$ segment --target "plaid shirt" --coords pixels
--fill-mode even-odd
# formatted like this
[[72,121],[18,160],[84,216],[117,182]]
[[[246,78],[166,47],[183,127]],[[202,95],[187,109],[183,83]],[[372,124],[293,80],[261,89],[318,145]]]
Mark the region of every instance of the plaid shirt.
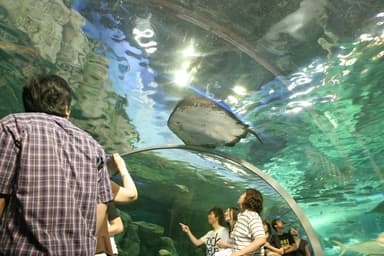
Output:
[[93,138],[64,118],[40,113],[21,113],[7,116],[0,121],[0,193],[8,197],[8,202],[0,222],[0,255],[94,255],[96,246],[95,228],[96,224],[96,204],[112,200],[112,196],[108,174],[105,165],[105,154],[102,148]]

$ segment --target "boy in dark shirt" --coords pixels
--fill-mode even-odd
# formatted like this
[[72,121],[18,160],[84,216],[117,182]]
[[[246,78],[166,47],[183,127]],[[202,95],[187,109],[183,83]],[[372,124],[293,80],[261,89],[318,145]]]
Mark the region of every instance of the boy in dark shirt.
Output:
[[284,252],[283,256],[296,256],[296,252],[297,248],[293,237],[289,232],[285,233],[284,230],[284,224],[281,219],[274,219],[272,222],[272,227],[276,232],[277,233],[272,236],[271,243],[274,247],[279,248],[283,248]]

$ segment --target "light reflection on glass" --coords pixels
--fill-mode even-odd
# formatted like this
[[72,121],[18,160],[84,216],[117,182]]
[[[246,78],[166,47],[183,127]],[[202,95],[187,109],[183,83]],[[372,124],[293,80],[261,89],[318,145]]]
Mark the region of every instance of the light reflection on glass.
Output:
[[357,58],[353,58],[351,59],[340,59],[340,65],[343,66],[350,66],[354,64],[355,64],[358,59]]
[[311,87],[304,91],[298,92],[294,94],[292,94],[289,98],[289,99],[293,99],[299,96],[305,95],[311,93],[316,87],[314,86],[312,87]]
[[344,77],[345,76],[346,76],[350,74],[352,72],[349,70],[343,70],[342,72]]
[[326,64],[328,63],[321,63],[323,64],[318,64],[315,68],[315,72],[326,72],[328,70],[329,66],[329,65]]
[[231,90],[235,93],[239,95],[243,96],[247,94],[247,91],[245,87],[239,85],[235,85],[233,89]]
[[312,78],[307,76],[307,74],[303,72],[297,72],[299,73],[295,73],[290,80],[292,83],[286,88],[291,91],[292,91],[297,87],[301,85],[304,85],[309,83],[312,82]]
[[345,59],[350,57],[354,55],[355,53],[355,49],[352,50],[352,51],[345,55],[339,54],[336,56],[340,59]]
[[286,110],[285,113],[290,114],[296,114],[302,111],[303,108],[301,107],[294,107],[294,108]]
[[143,30],[137,29],[139,28],[134,28],[132,33],[133,33],[135,41],[137,42],[139,46],[143,47],[147,53],[153,53],[157,50],[156,45],[157,47],[157,42],[153,40],[147,40],[153,38],[155,34],[153,30],[149,28]]
[[181,69],[174,72],[174,80],[176,84],[177,85],[183,87],[187,86],[190,82],[191,79],[189,75],[186,70]]
[[338,126],[338,124],[336,120],[332,117],[329,111],[326,111],[324,114],[324,115],[330,122],[334,128],[337,128]]
[[198,57],[199,55],[195,49],[195,47],[194,47],[192,42],[189,46],[182,51],[184,57]]
[[363,42],[367,41],[371,41],[374,40],[375,37],[371,34],[364,34],[360,35],[359,39],[361,40],[356,42],[357,43]]
[[230,94],[227,98],[227,102],[231,105],[235,105],[239,103],[239,101],[235,96],[231,95]]
[[384,56],[384,51],[379,52],[375,57],[374,55],[372,58],[373,62],[374,61]]
[[287,106],[285,113],[290,114],[296,114],[300,112],[305,108],[311,106],[312,106],[312,104],[311,102],[303,101],[297,101],[295,102],[290,102]]
[[175,71],[174,72],[173,76],[174,78],[174,82],[179,86],[184,87],[191,83],[193,80],[195,73],[196,75],[198,64],[198,58],[200,55],[196,50],[192,43],[190,43],[190,45],[180,52],[182,52],[182,60],[180,60],[184,63],[182,64],[180,69]]
[[324,85],[336,85],[340,84],[340,79],[338,75],[336,75],[332,76],[329,80],[325,80],[324,83]]

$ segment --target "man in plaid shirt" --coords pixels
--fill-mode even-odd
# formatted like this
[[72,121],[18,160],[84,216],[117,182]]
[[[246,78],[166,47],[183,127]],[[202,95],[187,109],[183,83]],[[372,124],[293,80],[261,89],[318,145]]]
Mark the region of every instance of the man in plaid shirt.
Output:
[[0,255],[94,255],[96,246],[96,233],[105,216],[106,208],[106,203],[113,199],[107,170],[105,153],[101,146],[89,135],[68,121],[71,101],[71,91],[66,81],[57,75],[44,75],[34,77],[28,80],[23,89],[23,101],[26,113],[12,114],[0,119]]

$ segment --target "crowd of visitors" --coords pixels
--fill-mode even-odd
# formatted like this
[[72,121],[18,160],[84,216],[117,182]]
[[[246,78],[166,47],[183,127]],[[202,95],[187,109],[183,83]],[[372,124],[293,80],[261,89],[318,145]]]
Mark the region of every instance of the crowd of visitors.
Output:
[[[266,220],[262,220],[261,215],[263,208],[263,196],[258,190],[252,189],[247,189],[244,193],[239,196],[238,203],[241,208],[231,207],[227,208],[223,217],[227,223],[228,227],[224,229],[224,225],[220,221],[223,215],[223,211],[218,208],[214,208],[208,212],[208,221],[214,228],[201,238],[197,239],[191,232],[188,226],[184,224],[180,224],[183,231],[187,233],[194,245],[199,246],[204,243],[207,249],[206,256],[239,256],[243,255],[248,256],[310,256],[308,244],[305,240],[300,238],[298,232],[298,228],[293,227],[286,233],[284,227],[284,222],[279,218],[274,219],[271,224]],[[207,236],[212,237],[208,241]],[[274,231],[273,233],[271,227]]]

